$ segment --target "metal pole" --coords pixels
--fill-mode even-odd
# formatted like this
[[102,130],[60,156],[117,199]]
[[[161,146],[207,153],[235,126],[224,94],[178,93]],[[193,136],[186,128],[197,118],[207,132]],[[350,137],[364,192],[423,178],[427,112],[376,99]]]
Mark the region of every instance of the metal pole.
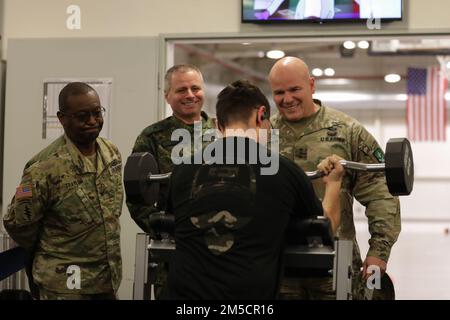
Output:
[[336,300],[351,300],[352,296],[352,256],[353,244],[351,240],[337,240],[335,243],[335,259],[333,277],[333,288],[336,292]]
[[144,300],[145,294],[145,284],[147,283],[148,275],[148,255],[149,235],[142,233],[136,235],[135,261],[134,287],[133,290],[133,300]]

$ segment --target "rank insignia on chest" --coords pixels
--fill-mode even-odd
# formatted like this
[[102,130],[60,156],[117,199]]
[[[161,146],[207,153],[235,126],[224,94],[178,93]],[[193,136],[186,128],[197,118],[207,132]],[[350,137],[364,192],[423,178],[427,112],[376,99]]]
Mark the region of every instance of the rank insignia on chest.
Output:
[[344,143],[346,142],[345,138],[334,136],[327,136],[325,137],[321,137],[320,140],[322,142],[333,142]]
[[327,132],[327,136],[328,136],[332,137],[337,135],[337,129],[336,127],[332,127],[330,128],[329,128]]
[[296,149],[295,149],[294,153],[296,158],[303,159],[307,159],[307,148],[298,148]]

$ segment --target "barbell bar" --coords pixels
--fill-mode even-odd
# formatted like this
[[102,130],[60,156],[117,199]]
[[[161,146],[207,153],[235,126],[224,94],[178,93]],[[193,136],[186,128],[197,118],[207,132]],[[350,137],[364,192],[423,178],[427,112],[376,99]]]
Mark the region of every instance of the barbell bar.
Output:
[[[414,180],[414,166],[411,145],[407,138],[391,138],[386,145],[385,163],[364,163],[342,160],[340,162],[346,170],[351,170],[361,172],[385,172],[387,185],[390,193],[395,196],[408,195],[412,192]],[[124,172],[125,190],[128,198],[138,198],[149,204],[154,204],[157,199],[159,192],[159,182],[170,180],[171,172],[160,174],[155,159],[150,153],[145,152],[143,153],[134,153],[128,157]],[[313,171],[305,172],[310,179],[316,179],[324,176],[323,172],[317,170]]]

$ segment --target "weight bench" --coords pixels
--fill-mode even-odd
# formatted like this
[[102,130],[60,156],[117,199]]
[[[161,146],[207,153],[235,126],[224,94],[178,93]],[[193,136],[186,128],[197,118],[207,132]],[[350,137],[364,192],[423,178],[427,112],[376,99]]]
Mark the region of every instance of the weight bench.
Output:
[[[318,218],[302,220],[292,219],[287,234],[287,239],[283,259],[283,270],[287,271],[298,270],[306,275],[310,270],[328,277],[332,271],[333,277],[333,288],[336,292],[336,300],[351,300],[352,256],[352,240],[334,240],[328,219]],[[174,217],[168,214],[156,213],[150,217],[152,227],[161,235],[161,240],[150,239],[149,234],[139,233],[136,238],[135,270],[133,294],[133,300],[149,300],[154,299],[152,292],[155,276],[154,271],[159,262],[170,262],[175,249],[175,242],[166,235],[173,234],[174,226]]]

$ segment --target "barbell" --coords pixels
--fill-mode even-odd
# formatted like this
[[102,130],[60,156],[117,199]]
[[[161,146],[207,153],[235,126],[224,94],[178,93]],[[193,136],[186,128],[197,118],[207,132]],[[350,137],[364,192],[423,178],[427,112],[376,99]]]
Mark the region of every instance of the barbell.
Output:
[[[412,191],[414,182],[414,169],[412,149],[409,141],[405,138],[391,138],[386,145],[385,159],[385,163],[362,163],[345,160],[340,161],[345,169],[364,172],[384,172],[389,192],[395,196],[409,195]],[[159,182],[169,180],[172,172],[159,174],[158,166],[153,156],[149,153],[145,152],[131,154],[127,160],[124,171],[124,181],[127,198],[131,200],[136,199],[152,205],[158,200],[159,192]],[[315,179],[323,176],[323,172],[318,171],[305,172],[310,179]]]

